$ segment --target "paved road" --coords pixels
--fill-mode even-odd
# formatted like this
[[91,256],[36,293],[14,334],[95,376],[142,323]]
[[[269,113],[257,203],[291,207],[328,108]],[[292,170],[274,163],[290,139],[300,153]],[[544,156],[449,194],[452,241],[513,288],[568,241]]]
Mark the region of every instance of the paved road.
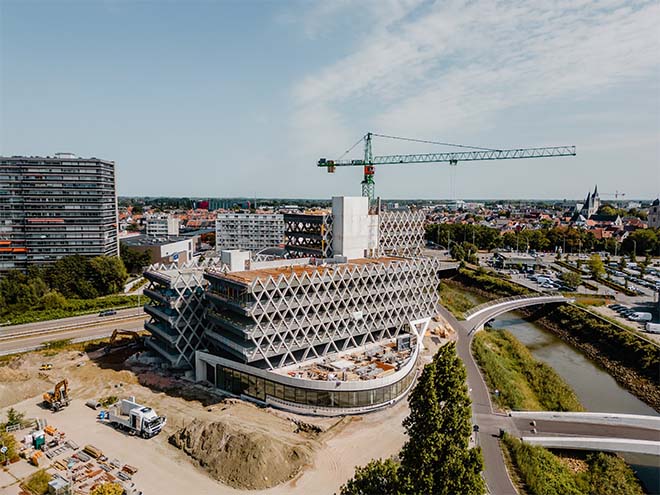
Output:
[[5,336],[15,333],[31,331],[40,331],[72,326],[73,325],[81,325],[93,323],[109,322],[115,319],[133,315],[137,316],[144,315],[142,307],[137,307],[118,310],[116,315],[107,317],[99,317],[97,312],[92,314],[46,321],[17,325],[4,326],[0,327],[0,336]]
[[516,428],[512,419],[505,415],[495,414],[492,408],[489,391],[471,354],[471,345],[472,337],[463,326],[449,311],[441,307],[439,312],[458,334],[457,351],[466,368],[468,385],[472,402],[472,407],[474,418],[480,429],[476,442],[481,446],[485,464],[484,475],[490,494],[501,495],[516,494],[517,491],[508,474],[498,440],[499,429],[503,427],[510,432],[515,432]]
[[[138,330],[142,330],[146,315],[128,319],[116,320],[106,320],[98,317],[94,320],[98,325],[90,326],[89,323],[84,328],[74,328],[66,330],[41,333],[25,337],[18,337],[0,341],[0,355],[4,355],[19,351],[28,348],[32,348],[49,341],[64,339],[75,339],[84,337],[95,338],[101,338],[111,335],[114,329]],[[135,308],[131,311],[135,312]]]

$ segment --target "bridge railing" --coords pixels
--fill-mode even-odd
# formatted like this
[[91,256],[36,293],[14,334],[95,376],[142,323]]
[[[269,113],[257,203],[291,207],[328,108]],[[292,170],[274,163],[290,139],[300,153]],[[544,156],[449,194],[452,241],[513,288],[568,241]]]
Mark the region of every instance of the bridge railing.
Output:
[[474,307],[468,310],[463,313],[464,318],[467,320],[473,315],[487,308],[501,304],[514,301],[521,300],[529,300],[549,298],[557,298],[557,295],[534,295],[527,294],[521,295],[512,296],[495,300],[492,300]]

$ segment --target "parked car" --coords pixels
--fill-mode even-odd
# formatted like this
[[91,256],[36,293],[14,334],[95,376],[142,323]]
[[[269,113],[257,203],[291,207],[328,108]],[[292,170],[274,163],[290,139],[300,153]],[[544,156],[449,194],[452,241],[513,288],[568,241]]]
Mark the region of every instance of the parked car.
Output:
[[635,321],[639,321],[650,322],[652,319],[652,314],[648,312],[635,312],[628,316],[628,320]]
[[109,316],[116,315],[118,311],[114,310],[110,309],[111,310],[104,310],[99,313],[99,317]]

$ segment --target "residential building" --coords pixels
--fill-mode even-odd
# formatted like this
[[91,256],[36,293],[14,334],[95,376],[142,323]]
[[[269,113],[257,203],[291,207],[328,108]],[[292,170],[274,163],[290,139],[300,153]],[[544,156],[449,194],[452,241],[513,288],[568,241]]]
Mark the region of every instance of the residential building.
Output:
[[146,235],[150,237],[156,237],[179,236],[179,219],[172,215],[155,215],[150,217],[146,218]]
[[257,252],[265,248],[281,245],[284,240],[284,222],[282,214],[238,213],[218,213],[216,220],[216,251],[237,249]]
[[648,224],[649,228],[660,228],[660,199],[655,199],[648,211]]
[[81,158],[68,153],[59,153],[52,157],[26,157],[22,156],[0,157],[0,274],[12,269],[25,271],[29,266],[51,263],[62,257],[72,255],[95,256],[103,255],[118,256],[117,205],[114,162],[95,158]]

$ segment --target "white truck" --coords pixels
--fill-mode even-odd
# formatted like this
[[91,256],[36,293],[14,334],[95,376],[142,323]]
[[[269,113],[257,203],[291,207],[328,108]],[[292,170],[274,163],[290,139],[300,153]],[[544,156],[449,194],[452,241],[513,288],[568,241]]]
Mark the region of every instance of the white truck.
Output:
[[99,418],[103,421],[107,422],[114,427],[128,432],[129,434],[138,435],[146,439],[150,438],[158,434],[166,424],[166,417],[158,416],[152,408],[138,404],[132,396],[128,399],[123,399],[115,409],[110,411],[103,411],[99,414]]

